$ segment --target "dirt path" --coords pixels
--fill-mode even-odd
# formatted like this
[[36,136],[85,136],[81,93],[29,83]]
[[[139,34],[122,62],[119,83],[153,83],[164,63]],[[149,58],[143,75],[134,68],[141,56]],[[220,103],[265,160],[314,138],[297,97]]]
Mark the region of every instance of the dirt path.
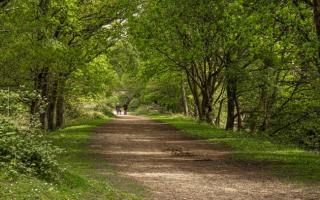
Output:
[[96,133],[93,138],[92,148],[110,162],[113,167],[123,175],[137,181],[150,190],[151,196],[145,199],[166,200],[227,200],[273,199],[286,199],[290,200],[299,199],[320,199],[320,196],[314,192],[283,183],[275,178],[266,176],[259,167],[250,165],[246,168],[225,158],[228,153],[203,140],[197,140],[189,138],[167,124],[153,121],[143,117],[131,116],[124,116],[118,118],[107,124],[96,129]]

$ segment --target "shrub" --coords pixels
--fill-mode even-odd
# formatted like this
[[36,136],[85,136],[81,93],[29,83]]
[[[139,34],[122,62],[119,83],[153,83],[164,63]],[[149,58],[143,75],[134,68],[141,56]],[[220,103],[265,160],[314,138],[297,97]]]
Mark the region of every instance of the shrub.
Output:
[[25,174],[31,174],[31,175],[46,179],[54,179],[59,172],[59,168],[58,164],[56,160],[56,156],[62,151],[54,146],[48,141],[45,138],[43,134],[39,129],[30,127],[22,129],[16,128],[11,124],[4,120],[0,120],[0,166],[3,167],[8,168],[11,173],[14,172]]
[[106,116],[110,117],[114,117],[114,116],[113,112],[112,112],[114,108],[113,108],[108,105],[104,103],[100,103],[96,105],[94,109],[94,110],[102,113]]

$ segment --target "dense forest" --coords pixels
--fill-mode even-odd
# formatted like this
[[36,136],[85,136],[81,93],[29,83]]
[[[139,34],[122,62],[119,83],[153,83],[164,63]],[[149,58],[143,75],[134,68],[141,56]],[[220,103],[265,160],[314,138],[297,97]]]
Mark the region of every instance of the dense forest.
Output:
[[20,173],[29,173],[51,179],[59,168],[54,156],[61,151],[44,140],[50,132],[64,127],[69,123],[81,118],[101,118],[105,115],[111,116],[115,106],[127,104],[131,112],[146,114],[159,113],[179,113],[228,131],[242,132],[311,150],[320,150],[320,0],[270,0],[266,1],[250,0],[179,0],[29,0],[0,0],[0,166],[9,168]]

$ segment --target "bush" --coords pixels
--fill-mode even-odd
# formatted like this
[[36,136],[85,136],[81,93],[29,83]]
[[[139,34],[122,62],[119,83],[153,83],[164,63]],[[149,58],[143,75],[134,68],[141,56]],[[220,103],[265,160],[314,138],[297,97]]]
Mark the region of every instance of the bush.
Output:
[[272,121],[272,126],[269,131],[274,134],[272,136],[283,142],[292,143],[309,150],[320,150],[320,107],[319,102],[310,102],[310,101],[304,104],[301,103],[293,104],[284,112]]
[[30,174],[37,177],[47,179],[54,179],[59,172],[59,168],[58,164],[56,160],[56,156],[62,151],[51,144],[44,137],[43,133],[39,129],[30,127],[23,129],[19,129],[15,127],[11,124],[4,120],[0,120],[0,166],[10,170],[6,170],[11,173],[15,173]]
[[113,111],[113,108],[108,105],[104,103],[99,103],[101,104],[97,104],[94,109],[94,110],[102,113],[106,116],[110,117],[114,117],[114,115],[112,111]]

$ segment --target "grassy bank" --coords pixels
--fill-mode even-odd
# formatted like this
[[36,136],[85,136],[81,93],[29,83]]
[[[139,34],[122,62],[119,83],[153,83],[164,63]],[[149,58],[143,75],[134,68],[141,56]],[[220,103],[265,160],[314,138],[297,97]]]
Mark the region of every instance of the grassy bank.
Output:
[[[25,175],[16,174],[15,176],[7,176],[8,172],[4,170],[0,171],[0,200],[18,199],[29,200],[39,199],[43,200],[80,199],[102,200],[131,199],[139,199],[139,195],[126,193],[116,185],[109,182],[107,178],[100,174],[101,169],[110,174],[115,179],[121,179],[108,165],[104,160],[96,156],[95,154],[88,150],[88,141],[93,129],[97,126],[105,123],[108,119],[97,119],[93,120],[84,120],[74,123],[66,128],[49,134],[49,139],[53,141],[51,142],[66,150],[59,158],[59,162],[64,169],[66,169],[57,182],[49,182]],[[130,186],[136,187],[133,182]],[[132,188],[133,192],[136,188]],[[129,190],[131,188],[125,188]]]
[[151,117],[154,119],[166,122],[181,130],[190,136],[207,140],[226,148],[230,148],[232,152],[229,158],[244,161],[249,161],[253,163],[257,162],[262,163],[267,172],[271,173],[286,180],[298,183],[314,184],[319,185],[320,183],[320,154],[305,151],[297,147],[282,144],[278,144],[267,139],[251,135],[247,133],[231,132],[216,128],[205,123],[200,123],[192,119],[181,116],[169,115],[152,115]]

